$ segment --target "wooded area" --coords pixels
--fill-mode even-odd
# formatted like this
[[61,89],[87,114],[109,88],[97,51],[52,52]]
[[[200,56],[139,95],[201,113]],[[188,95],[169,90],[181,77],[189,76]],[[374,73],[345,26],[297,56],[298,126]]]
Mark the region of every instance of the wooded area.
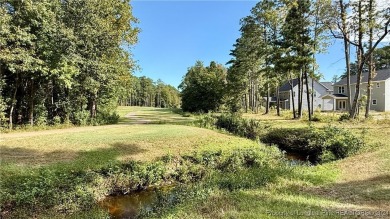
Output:
[[[309,84],[308,77],[318,81],[323,77],[316,62],[316,54],[326,52],[327,48],[334,39],[342,39],[345,45],[346,75],[349,80],[351,74],[357,74],[356,94],[352,98],[348,83],[347,89],[349,117],[354,119],[359,112],[358,104],[366,95],[366,117],[369,116],[371,80],[375,73],[375,69],[388,68],[388,46],[376,49],[389,32],[390,12],[388,5],[379,7],[374,0],[344,1],[317,0],[317,1],[306,0],[288,1],[280,0],[274,1],[264,0],[257,3],[252,9],[250,15],[241,19],[241,37],[237,39],[231,54],[234,58],[226,64],[230,64],[226,77],[227,83],[225,93],[220,100],[233,112],[241,111],[258,113],[261,102],[265,107],[265,114],[269,113],[271,95],[276,97],[276,103],[279,103],[279,87],[287,81],[298,78],[298,106],[292,105],[293,118],[302,118],[302,106],[303,94],[307,101],[309,121],[314,113],[313,101],[314,95],[313,83]],[[361,78],[364,71],[369,71],[369,82],[367,86],[367,94],[361,94],[362,85]],[[350,51],[353,45],[357,53],[353,72],[351,72],[351,64],[352,55]],[[276,104],[277,114],[280,115],[279,104]]]
[[159,80],[155,82],[150,78],[144,76],[138,77],[132,76],[129,84],[125,87],[126,89],[120,98],[119,103],[120,106],[145,106],[149,107],[172,108],[176,108],[180,107],[181,102],[180,93],[176,88],[171,85],[166,85],[163,81]]
[[115,0],[103,0],[99,1],[85,0],[45,0],[27,1],[13,0],[6,1],[2,0],[0,4],[0,51],[0,89],[1,93],[0,102],[0,124],[12,128],[14,124],[45,124],[66,122],[79,123],[83,120],[89,120],[93,123],[106,123],[113,114],[117,104],[119,96],[127,90],[127,83],[135,66],[131,57],[130,46],[137,42],[137,35],[139,31],[134,25],[137,21],[133,16],[129,1]]

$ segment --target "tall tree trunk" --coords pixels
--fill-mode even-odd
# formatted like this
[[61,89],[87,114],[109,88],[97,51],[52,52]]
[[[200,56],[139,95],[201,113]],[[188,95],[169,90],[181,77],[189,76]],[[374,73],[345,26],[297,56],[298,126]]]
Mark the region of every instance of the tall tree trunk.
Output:
[[[372,92],[372,79],[374,75],[375,71],[375,69],[373,59],[373,54],[372,52],[369,56],[368,60],[369,68],[368,76],[367,93],[367,99],[365,113],[365,118],[368,118],[369,116],[371,102]],[[372,26],[373,18],[373,0],[370,0],[369,3],[369,50],[372,50],[373,44],[373,24]]]
[[346,64],[346,70],[347,78],[346,76],[347,82],[347,86],[346,91],[347,89],[347,109],[350,114],[351,114],[352,110],[351,95],[352,95],[351,90],[351,84],[350,80],[351,76],[350,67],[350,43],[346,40],[344,38],[344,48]]
[[347,32],[347,16],[346,7],[348,7],[344,5],[343,0],[339,0],[340,12],[342,23],[342,28],[341,26],[343,36],[344,52],[345,57],[346,67],[347,91],[347,109],[350,115],[352,114],[351,91],[350,87],[351,89],[350,79],[351,75],[350,68],[350,50],[349,35]]
[[302,111],[303,111],[302,107],[303,101],[302,102],[303,98],[303,72],[301,68],[300,73],[298,79],[298,118],[302,118]]
[[252,101],[253,95],[252,96],[253,92],[252,79],[249,75],[249,82],[248,95],[249,99],[248,97],[249,105],[248,103],[249,107],[249,110],[252,111],[253,111],[252,105]]
[[252,112],[255,113],[256,113],[256,82],[254,79],[253,84],[253,90],[252,99],[253,97],[252,102],[253,105],[252,106]]
[[269,99],[270,95],[269,82],[266,83],[267,90],[266,105],[266,109],[265,114],[268,114],[269,112],[270,105],[270,101]]
[[[315,94],[314,87],[314,80],[312,77],[311,82],[311,114],[313,117],[314,113],[314,92]],[[313,73],[314,75],[314,72]]]
[[276,97],[277,111],[277,116],[280,116],[280,103],[279,90],[278,81],[276,84]]
[[69,107],[70,103],[69,96],[69,89],[67,88],[63,89],[65,90],[65,97],[66,103],[65,101],[64,109],[63,109],[65,113],[65,121],[68,122],[70,121],[69,116],[70,118],[70,111]]
[[357,56],[358,66],[357,79],[355,93],[353,101],[352,106],[350,117],[352,119],[356,118],[358,114],[359,107],[358,103],[360,96],[360,88],[361,82],[364,63],[363,56],[364,52],[363,51],[363,46],[362,42],[363,38],[363,24],[362,5],[361,0],[359,0],[358,5],[358,37]]
[[97,99],[96,94],[94,94],[91,99],[90,102],[90,116],[91,118],[95,118],[97,113],[96,99],[96,97]]
[[17,73],[16,76],[15,88],[14,92],[12,96],[11,105],[9,112],[9,129],[12,129],[13,127],[13,115],[14,109],[16,102],[16,96],[19,85],[19,76]]
[[259,92],[257,91],[259,91],[258,87],[259,89],[258,81],[256,81],[255,92],[255,112],[257,115],[258,111],[258,106]]
[[256,106],[255,100],[256,98],[255,83],[255,81],[253,81],[252,86],[252,112],[255,113],[256,109],[255,110]]
[[248,94],[247,92],[245,95],[245,112],[248,113],[248,109],[249,105],[248,107],[249,103]]
[[34,89],[34,82],[33,78],[30,82],[30,84],[31,82],[30,87],[29,104],[28,117],[30,125],[33,126],[34,124],[34,96],[35,98]]
[[305,65],[304,70],[305,83],[306,89],[306,95],[307,99],[308,111],[309,121],[313,120],[312,119],[311,110],[310,98],[309,87],[308,76],[307,72],[307,68]]
[[291,76],[291,72],[289,71],[290,80],[289,80],[291,95],[290,94],[291,98],[291,102],[293,111],[293,118],[295,119],[297,118],[296,114],[295,105],[295,97],[293,89],[293,78]]
[[298,106],[297,105],[298,109],[297,116],[298,119],[301,118],[301,107],[300,98],[301,94],[300,96],[301,90],[301,79],[299,75],[297,82],[298,86],[297,102]]

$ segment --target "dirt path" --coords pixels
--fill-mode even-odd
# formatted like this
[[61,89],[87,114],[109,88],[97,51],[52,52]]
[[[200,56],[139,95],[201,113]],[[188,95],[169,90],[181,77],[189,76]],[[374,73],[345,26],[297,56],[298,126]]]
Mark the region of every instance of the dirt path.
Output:
[[139,116],[134,112],[133,112],[126,114],[124,117],[128,119],[130,119],[129,124],[147,124],[151,122],[151,120],[145,119]]

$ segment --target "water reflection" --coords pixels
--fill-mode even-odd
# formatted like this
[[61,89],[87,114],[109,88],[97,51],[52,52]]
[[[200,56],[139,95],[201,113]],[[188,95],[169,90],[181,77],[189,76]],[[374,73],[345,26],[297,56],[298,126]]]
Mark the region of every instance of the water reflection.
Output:
[[100,204],[101,208],[107,209],[111,216],[111,218],[118,219],[128,219],[135,218],[140,210],[143,209],[150,210],[151,206],[157,199],[157,194],[162,192],[163,193],[168,193],[174,186],[165,186],[163,187],[159,187],[149,188],[145,190],[134,192],[130,194],[126,195],[110,196],[106,197]]

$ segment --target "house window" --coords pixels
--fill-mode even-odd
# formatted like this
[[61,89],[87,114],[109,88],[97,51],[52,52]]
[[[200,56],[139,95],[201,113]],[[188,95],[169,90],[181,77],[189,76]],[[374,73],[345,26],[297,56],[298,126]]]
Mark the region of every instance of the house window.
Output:
[[341,94],[345,92],[344,87],[345,86],[341,86],[339,87],[338,88],[338,89],[339,92],[337,93]]
[[314,97],[317,97],[317,92],[314,92]]
[[376,88],[380,88],[380,83],[376,83]]
[[375,99],[372,100],[372,105],[377,105],[377,100]]
[[295,90],[293,93],[293,97],[295,97]]

